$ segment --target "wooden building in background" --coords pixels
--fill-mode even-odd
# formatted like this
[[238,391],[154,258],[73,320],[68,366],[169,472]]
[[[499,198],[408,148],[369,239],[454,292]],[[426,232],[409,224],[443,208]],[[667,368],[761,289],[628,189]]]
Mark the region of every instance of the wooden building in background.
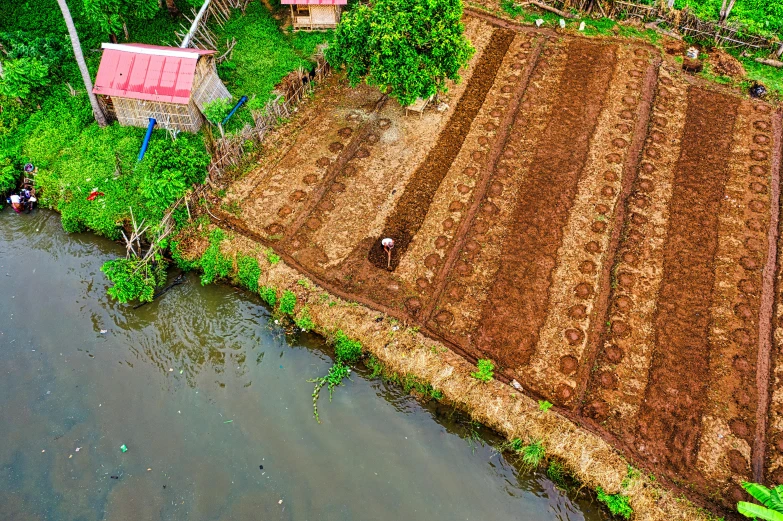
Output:
[[281,0],[281,4],[286,5],[290,5],[293,28],[296,30],[317,30],[334,29],[339,22],[343,6],[347,4],[347,0]]

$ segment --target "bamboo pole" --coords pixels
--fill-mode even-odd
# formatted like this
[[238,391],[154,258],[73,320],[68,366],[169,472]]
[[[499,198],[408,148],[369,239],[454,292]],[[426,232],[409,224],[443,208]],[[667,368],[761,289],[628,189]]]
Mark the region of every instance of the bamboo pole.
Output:
[[205,0],[202,6],[194,19],[188,32],[185,36],[181,44],[180,43],[180,48],[187,48],[189,45],[192,38],[200,23],[201,19],[207,10],[210,4],[210,0]]

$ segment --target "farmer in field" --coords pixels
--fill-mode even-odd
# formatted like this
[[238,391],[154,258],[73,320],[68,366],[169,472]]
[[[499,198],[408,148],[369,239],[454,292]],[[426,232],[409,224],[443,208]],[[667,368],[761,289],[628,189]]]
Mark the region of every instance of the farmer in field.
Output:
[[391,253],[394,246],[394,241],[390,238],[384,238],[382,241],[382,245],[387,255],[388,260],[387,265],[387,269],[391,271]]

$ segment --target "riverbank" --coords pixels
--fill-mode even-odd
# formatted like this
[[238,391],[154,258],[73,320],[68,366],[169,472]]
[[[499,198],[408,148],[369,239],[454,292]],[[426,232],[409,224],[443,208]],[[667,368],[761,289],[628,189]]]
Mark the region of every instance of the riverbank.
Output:
[[[537,400],[496,379],[484,384],[470,375],[476,367],[441,343],[425,336],[412,326],[361,304],[335,296],[319,286],[275,256],[270,256],[267,248],[235,231],[225,230],[225,239],[220,242],[220,250],[232,263],[229,279],[239,286],[237,258],[248,257],[256,259],[260,267],[259,288],[274,288],[278,299],[286,291],[296,295],[295,319],[305,314],[310,318],[315,332],[330,340],[338,329],[362,344],[364,350],[378,359],[387,369],[404,377],[412,377],[442,393],[444,402],[451,404],[510,440],[519,439],[525,444],[538,440],[542,442],[548,458],[563,464],[569,473],[582,484],[594,490],[600,488],[611,494],[621,494],[629,499],[635,520],[655,521],[715,519],[708,511],[697,507],[683,498],[681,492],[667,489],[653,476],[636,471],[623,456],[601,437],[585,429],[555,410],[542,411]],[[186,260],[200,259],[209,246],[206,231],[202,230],[181,243]],[[324,405],[321,410],[322,417],[329,415],[329,407]]]
[[256,295],[222,284],[201,285],[196,273],[152,303],[142,306],[119,304],[107,295],[107,282],[98,273],[103,262],[123,253],[124,247],[94,234],[65,234],[57,214],[42,209],[20,217],[7,208],[0,212],[0,252],[4,297],[0,302],[0,493],[0,519],[18,521],[66,520],[105,521],[229,520],[234,521],[349,520],[508,521],[523,518],[529,521],[607,521],[597,504],[574,486],[563,492],[541,472],[532,472],[494,450],[500,439],[443,403],[422,403],[359,366],[323,410],[321,425],[313,421],[309,377],[325,372],[332,363],[328,347],[320,336],[283,329]]

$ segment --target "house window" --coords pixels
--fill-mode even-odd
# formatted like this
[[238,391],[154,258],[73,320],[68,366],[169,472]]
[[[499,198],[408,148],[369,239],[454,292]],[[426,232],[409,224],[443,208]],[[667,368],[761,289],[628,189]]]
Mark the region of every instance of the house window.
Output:
[[299,17],[309,17],[310,15],[310,9],[309,5],[296,5],[296,16]]

